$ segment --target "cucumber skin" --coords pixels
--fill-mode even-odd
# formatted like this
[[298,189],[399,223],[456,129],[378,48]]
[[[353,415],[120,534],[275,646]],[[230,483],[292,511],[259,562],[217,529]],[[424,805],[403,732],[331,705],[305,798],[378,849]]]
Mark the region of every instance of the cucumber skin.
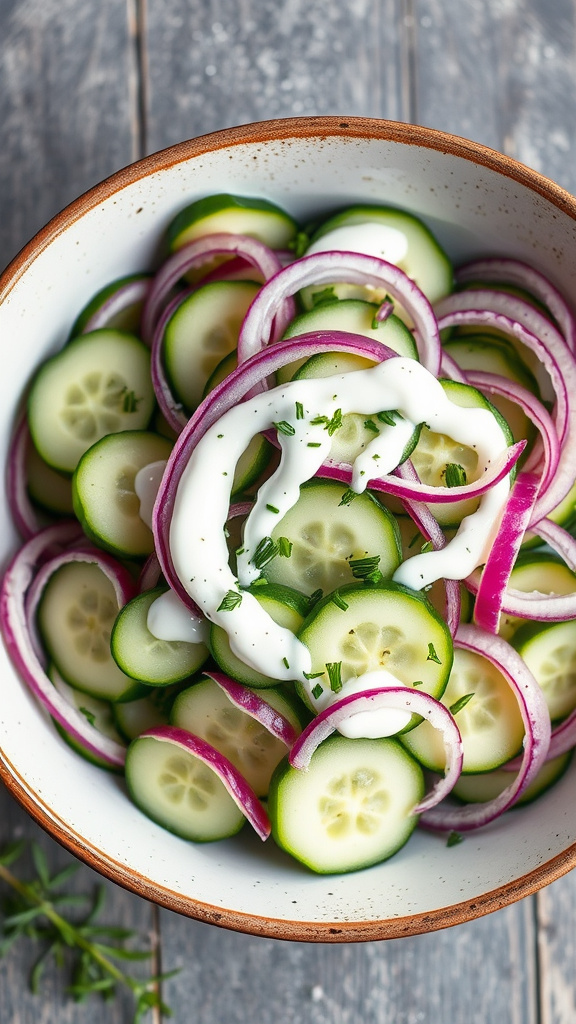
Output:
[[222,212],[227,208],[239,210],[253,210],[280,216],[288,223],[293,224],[294,236],[298,229],[295,221],[283,210],[275,204],[267,200],[261,198],[241,197],[225,193],[205,197],[187,206],[177,214],[167,229],[167,245],[171,252],[177,247],[179,236],[193,224],[205,218]]
[[[282,787],[294,773],[302,774],[305,770],[293,768],[289,762],[289,753],[278,764],[272,775],[267,801],[267,808],[271,824],[271,835],[277,846],[316,874],[328,875],[352,873],[383,862],[398,852],[407,842],[418,823],[418,817],[413,814],[411,827],[401,842],[383,856],[352,864],[332,869],[323,869],[299,856],[291,849],[283,837],[281,818]],[[421,785],[419,799],[423,798],[425,790],[424,778],[421,767],[413,756],[402,747],[403,752],[421,775]],[[318,750],[325,749],[345,738],[336,734],[323,741]],[[385,741],[400,747],[396,740],[387,738]],[[356,743],[354,739],[349,743]]]

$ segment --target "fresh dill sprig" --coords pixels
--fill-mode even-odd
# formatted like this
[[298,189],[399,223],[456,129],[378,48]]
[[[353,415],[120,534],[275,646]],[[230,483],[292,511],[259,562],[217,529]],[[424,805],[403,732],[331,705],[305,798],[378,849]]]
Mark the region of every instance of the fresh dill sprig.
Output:
[[467,473],[461,465],[453,463],[447,463],[445,469],[445,485],[450,488],[454,487],[463,486],[467,483]]
[[216,611],[232,611],[241,604],[242,596],[239,592],[232,590],[228,590]]
[[261,570],[278,554],[279,549],[278,544],[273,541],[271,537],[267,536],[262,539],[257,546],[253,555],[249,561],[254,565],[256,569]]
[[336,693],[342,689],[343,683],[341,676],[342,662],[326,663],[326,668],[331,690]]
[[381,582],[384,578],[378,567],[380,560],[380,555],[376,555],[357,559],[351,559],[349,563],[352,573],[355,578],[374,583]]
[[98,923],[106,895],[104,887],[99,885],[94,894],[77,894],[65,891],[64,885],[80,865],[73,863],[51,876],[44,851],[35,843],[29,845],[36,876],[25,882],[11,870],[11,866],[22,857],[28,845],[24,842],[17,842],[0,851],[0,880],[10,891],[0,895],[0,956],[4,956],[21,937],[33,940],[39,946],[39,954],[29,973],[29,988],[36,995],[39,991],[44,972],[51,960],[59,968],[70,968],[71,981],[66,990],[76,1002],[83,1002],[89,995],[98,994],[106,1000],[113,999],[121,987],[130,988],[135,1000],[133,1024],[137,1024],[149,1010],[157,1009],[171,1017],[171,1010],[161,999],[160,982],[174,975],[177,970],[140,979],[125,971],[116,961],[134,962],[149,960],[154,951],[126,948],[126,943],[134,934],[132,930]]

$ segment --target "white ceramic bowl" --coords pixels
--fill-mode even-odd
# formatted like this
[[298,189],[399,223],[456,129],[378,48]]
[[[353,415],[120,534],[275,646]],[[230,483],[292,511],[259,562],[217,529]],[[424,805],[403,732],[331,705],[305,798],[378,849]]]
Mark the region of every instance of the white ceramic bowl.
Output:
[[[455,259],[498,253],[524,258],[545,272],[570,296],[576,275],[576,201],[548,180],[499,154],[465,140],[422,128],[368,119],[301,118],[250,125],[205,136],[159,153],[118,173],[74,202],[33,239],[0,279],[0,336],[3,354],[0,381],[0,448],[4,461],[16,408],[33,366],[62,344],[78,311],[97,289],[114,278],[152,265],[164,229],[179,208],[197,198],[217,191],[268,197],[304,219],[352,201],[382,202],[410,209],[427,222]],[[350,876],[314,876],[248,832],[226,843],[193,846],[151,823],[129,802],[118,779],[85,763],[66,747],[15,674],[3,649],[0,653],[0,773],[14,796],[53,836],[97,870],[139,894],[179,912],[238,930],[290,939],[344,941],[394,937],[452,925],[496,909],[530,893],[570,869],[576,862],[576,765],[543,801],[516,811],[450,849],[443,838],[419,832],[393,860]],[[0,500],[0,544],[3,565],[18,543],[3,494]]]

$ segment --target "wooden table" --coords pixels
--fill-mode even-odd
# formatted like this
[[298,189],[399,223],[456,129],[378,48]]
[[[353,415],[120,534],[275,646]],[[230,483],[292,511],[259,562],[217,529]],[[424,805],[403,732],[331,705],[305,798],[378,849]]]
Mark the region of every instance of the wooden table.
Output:
[[[134,159],[178,141],[229,125],[294,114],[359,114],[415,122],[464,135],[512,155],[576,192],[576,4],[570,0],[51,0],[0,0],[0,267],[53,214],[87,188]],[[164,968],[182,966],[182,972],[164,987],[177,1021],[199,1024],[297,1022],[304,1024],[572,1024],[576,1019],[576,876],[567,876],[536,896],[483,919],[443,932],[383,943],[336,946],[285,943],[224,932],[155,908],[110,884],[110,915],[148,935]],[[59,1022],[119,1024],[130,1019],[128,999],[109,1006],[96,999],[79,1007],[65,998],[57,978],[48,975],[41,998],[27,994],[24,983],[31,950],[21,947],[0,962],[0,1024]],[[22,834],[36,834],[54,864],[67,863],[68,855],[38,831],[5,792],[0,792],[0,842]],[[80,884],[90,887],[97,877],[82,867]]]

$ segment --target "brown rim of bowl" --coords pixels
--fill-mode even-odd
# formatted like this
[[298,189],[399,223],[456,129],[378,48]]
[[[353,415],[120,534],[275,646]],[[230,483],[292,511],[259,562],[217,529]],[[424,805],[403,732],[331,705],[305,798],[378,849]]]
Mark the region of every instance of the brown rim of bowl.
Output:
[[[162,887],[109,858],[105,852],[89,845],[36,796],[29,792],[24,781],[0,750],[0,777],[14,798],[48,834],[93,869],[135,894],[183,915],[233,930],[267,937],[301,941],[338,942],[370,941],[418,934],[460,924],[497,910],[531,894],[565,874],[576,866],[576,843],[528,873],[474,899],[424,913],[378,921],[350,922],[307,922],[267,918],[205,904]],[[22,249],[0,277],[0,304],[36,258],[55,238],[86,213],[127,186],[157,171],[216,150],[237,145],[310,138],[342,137],[380,139],[414,145],[452,155],[486,167],[514,180],[541,196],[576,221],[576,199],[543,175],[488,147],[451,134],[415,125],[370,118],[333,116],[290,118],[259,122],[214,132],[173,146],[129,165],[87,191],[58,214]]]

